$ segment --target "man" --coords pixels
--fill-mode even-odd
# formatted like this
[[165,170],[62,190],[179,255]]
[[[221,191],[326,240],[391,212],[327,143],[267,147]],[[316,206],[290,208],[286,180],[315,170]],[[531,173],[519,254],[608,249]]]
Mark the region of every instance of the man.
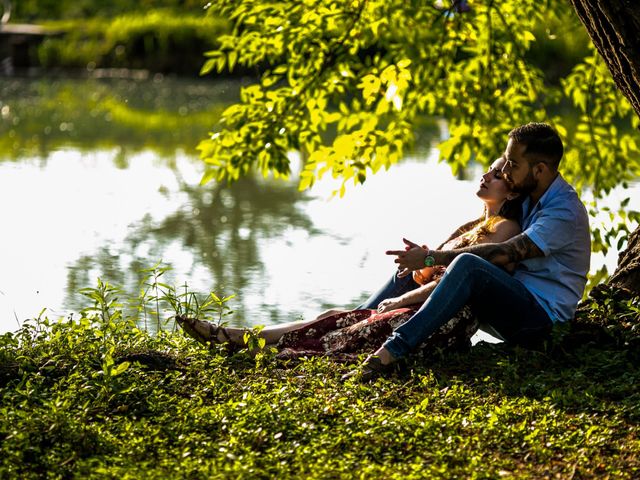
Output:
[[[482,324],[487,324],[508,342],[525,345],[548,336],[553,323],[570,320],[583,293],[590,262],[590,235],[587,212],[574,190],[560,175],[558,167],[563,154],[562,141],[552,127],[543,123],[530,123],[511,130],[504,155],[506,162],[501,172],[512,190],[528,196],[523,203],[522,233],[502,243],[482,244],[446,251],[429,250],[405,239],[406,249],[386,252],[395,256],[399,272],[379,293],[371,297],[362,307],[374,308],[384,299],[415,287],[408,282],[411,272],[425,266],[447,265],[447,271],[429,298],[409,320],[395,330],[382,347],[366,360],[359,371],[350,372],[345,378],[358,374],[367,379],[386,370],[387,366],[407,355],[468,303]],[[500,267],[513,262],[519,263],[512,276]]]

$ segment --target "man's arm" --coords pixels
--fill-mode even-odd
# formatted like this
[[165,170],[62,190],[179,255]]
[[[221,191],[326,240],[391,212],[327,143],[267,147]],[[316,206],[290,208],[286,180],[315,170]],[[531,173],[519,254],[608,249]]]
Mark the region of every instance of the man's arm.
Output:
[[[494,243],[480,244],[453,250],[443,251],[431,251],[430,253],[434,258],[437,265],[447,265],[452,262],[454,258],[463,253],[469,253],[474,254],[498,266],[504,266],[510,263],[516,263],[526,259],[544,256],[544,253],[540,249],[524,232],[504,242],[498,243]],[[423,263],[425,254],[423,254]]]
[[[504,266],[512,263],[516,263],[526,259],[544,256],[542,251],[524,232],[504,242],[480,244],[462,248],[444,251],[430,250],[429,253],[434,257],[436,265],[447,265],[452,262],[454,258],[463,253],[469,253],[474,254],[498,266]],[[387,251],[386,254],[398,256],[393,262],[398,263],[399,277],[403,277],[424,266],[424,261],[427,255],[427,250],[408,240],[403,239],[409,248],[408,250]]]

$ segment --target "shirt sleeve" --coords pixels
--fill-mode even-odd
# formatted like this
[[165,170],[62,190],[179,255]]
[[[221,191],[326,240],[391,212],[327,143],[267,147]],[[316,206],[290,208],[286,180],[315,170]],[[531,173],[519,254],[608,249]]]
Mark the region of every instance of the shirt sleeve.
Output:
[[537,214],[534,221],[524,232],[538,247],[547,256],[559,250],[561,250],[573,241],[576,227],[575,214],[569,206],[563,205],[552,205],[544,208]]

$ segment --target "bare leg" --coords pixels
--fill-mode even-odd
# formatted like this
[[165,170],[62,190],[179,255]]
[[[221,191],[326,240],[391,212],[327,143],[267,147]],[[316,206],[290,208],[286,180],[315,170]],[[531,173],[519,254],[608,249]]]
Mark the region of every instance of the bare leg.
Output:
[[[284,334],[301,328],[313,322],[329,316],[333,314],[342,312],[347,310],[327,310],[314,319],[289,322],[283,324],[268,326],[262,329],[258,336],[265,339],[267,344],[276,344]],[[243,346],[244,344],[244,334],[247,330],[246,328],[236,327],[226,327],[225,331],[229,338],[230,342]]]

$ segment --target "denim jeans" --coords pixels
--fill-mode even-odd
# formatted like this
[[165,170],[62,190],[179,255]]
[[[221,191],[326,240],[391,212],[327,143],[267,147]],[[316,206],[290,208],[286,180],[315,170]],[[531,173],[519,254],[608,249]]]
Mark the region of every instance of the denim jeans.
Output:
[[[552,323],[546,312],[522,283],[500,268],[475,255],[469,254],[460,254],[450,265],[436,288],[418,311],[405,323],[398,327],[383,346],[396,358],[403,358],[424,341],[451,318],[465,305],[469,304],[480,322],[491,326],[508,342],[527,346],[535,343],[550,333]],[[386,298],[395,297],[418,287],[411,277],[398,278],[395,274],[386,284],[359,307],[375,309],[380,302]]]

